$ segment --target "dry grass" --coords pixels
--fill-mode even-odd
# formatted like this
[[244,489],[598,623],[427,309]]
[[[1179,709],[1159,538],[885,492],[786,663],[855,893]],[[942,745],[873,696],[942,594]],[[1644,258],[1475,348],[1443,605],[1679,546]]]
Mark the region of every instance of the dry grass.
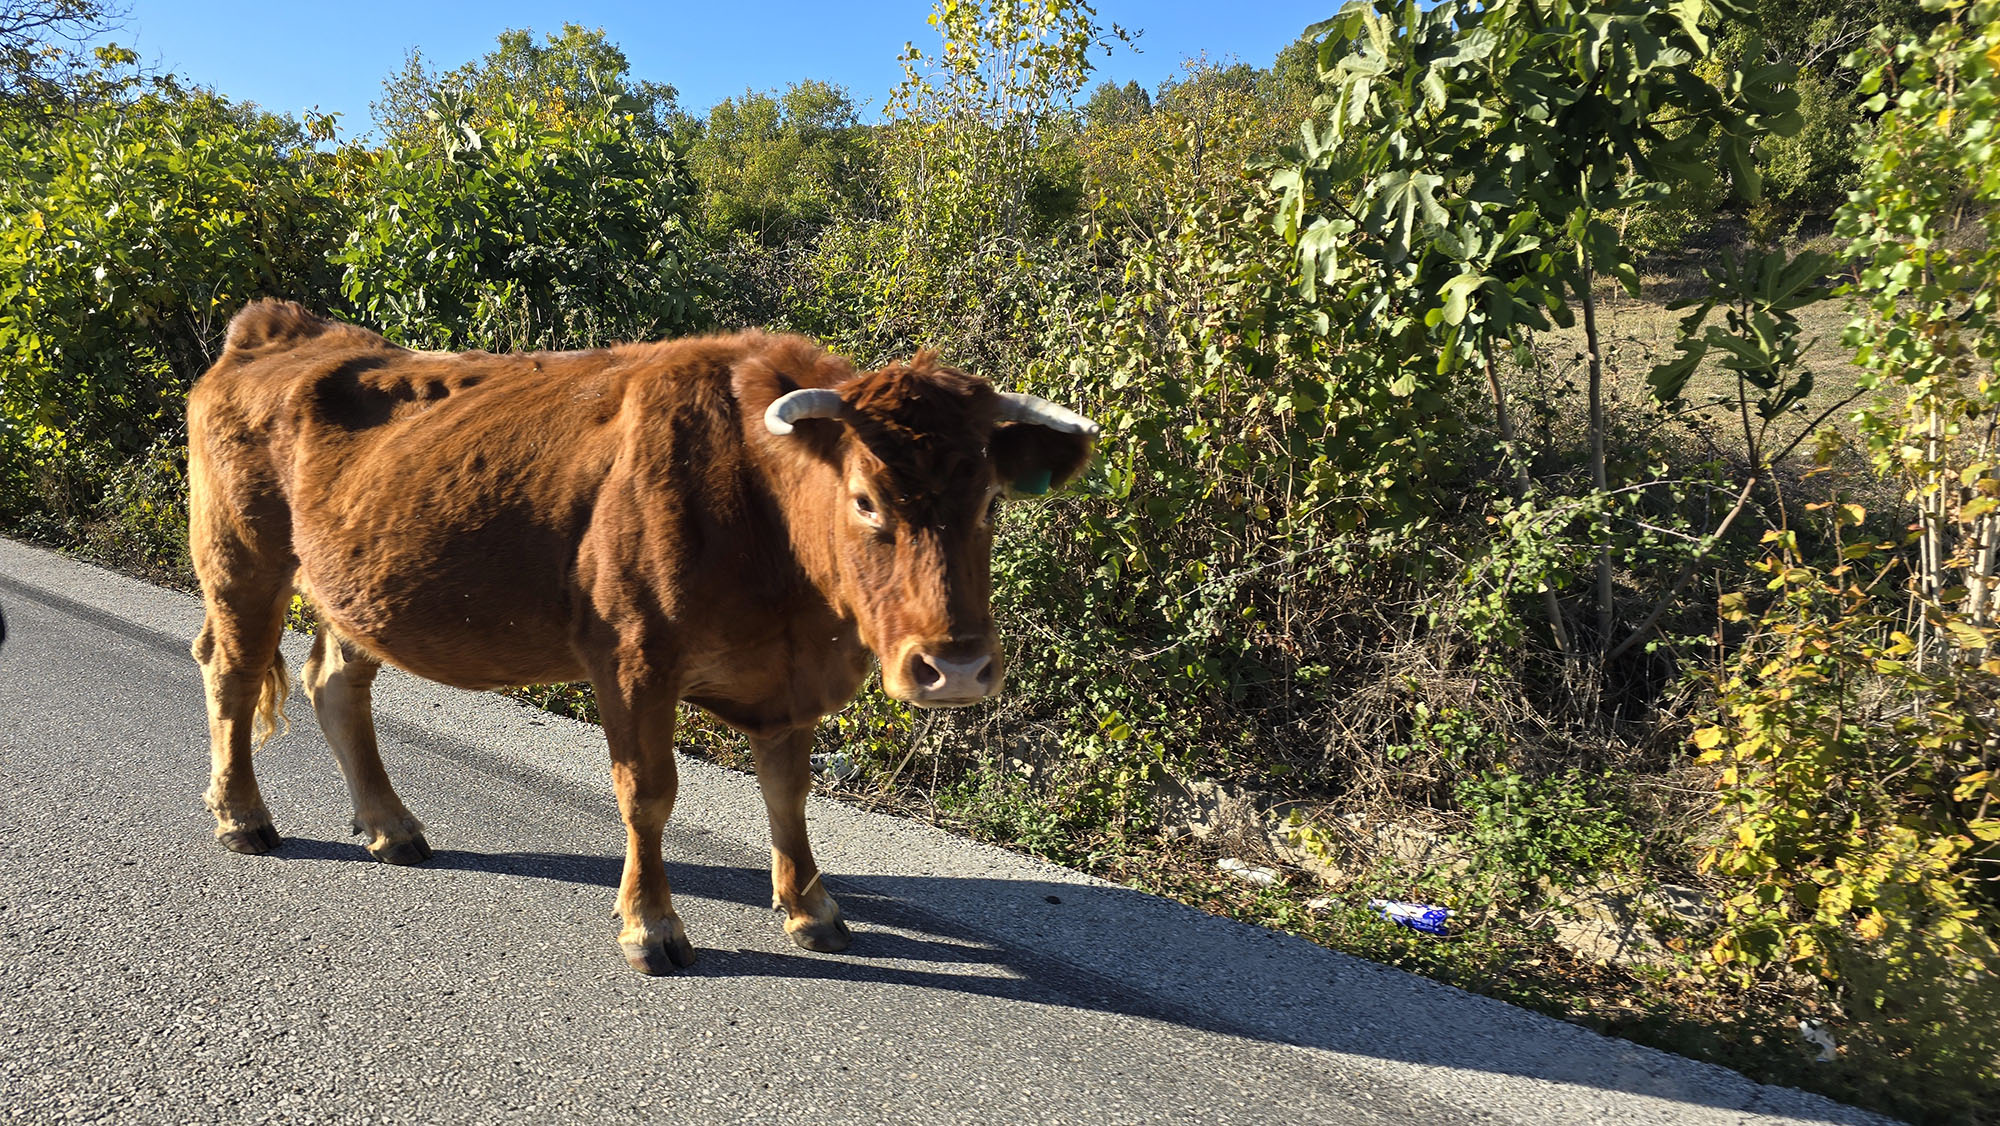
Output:
[[[1641,275],[1641,295],[1633,298],[1614,282],[1601,283],[1597,296],[1607,402],[1643,407],[1652,402],[1647,376],[1654,366],[1674,356],[1682,319],[1690,310],[1671,308],[1675,303],[1700,296],[1705,288],[1701,258],[1683,257]],[[1854,314],[1845,299],[1834,297],[1800,310],[1803,368],[1814,375],[1811,393],[1770,429],[1782,444],[1813,420],[1826,415],[1826,424],[1847,430],[1850,412],[1838,408],[1854,395],[1860,369],[1852,364],[1852,353],[1840,340]],[[1710,422],[1740,453],[1745,449],[1738,412],[1736,379],[1711,358],[1690,378],[1683,396],[1695,415]],[[1580,386],[1585,358],[1585,338],[1580,323],[1543,334],[1542,347],[1553,361]]]

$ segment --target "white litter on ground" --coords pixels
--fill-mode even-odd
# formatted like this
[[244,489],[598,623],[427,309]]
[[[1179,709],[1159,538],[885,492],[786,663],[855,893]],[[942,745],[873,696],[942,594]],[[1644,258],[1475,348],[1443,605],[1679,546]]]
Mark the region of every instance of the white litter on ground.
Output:
[[860,773],[860,768],[845,751],[811,754],[809,761],[812,771],[828,784],[836,785],[852,779]]
[[1271,886],[1277,881],[1278,875],[1276,871],[1270,868],[1251,864],[1238,858],[1225,858],[1217,861],[1217,868],[1243,881],[1261,886]]

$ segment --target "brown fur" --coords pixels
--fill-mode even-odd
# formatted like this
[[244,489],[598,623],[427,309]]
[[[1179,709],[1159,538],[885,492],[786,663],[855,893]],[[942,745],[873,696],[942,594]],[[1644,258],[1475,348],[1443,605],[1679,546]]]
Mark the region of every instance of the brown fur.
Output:
[[[579,352],[517,355],[413,353],[285,302],[260,302],[232,320],[224,353],[189,398],[191,544],[208,611],[195,651],[209,689],[213,759],[209,802],[226,845],[257,852],[277,842],[248,764],[251,712],[263,713],[289,591],[305,591],[323,624],[306,686],[355,797],[356,824],[384,860],[421,860],[429,850],[382,772],[368,711],[368,684],[380,662],[468,689],[588,678],[596,687],[628,835],[621,943],[633,964],[654,973],[692,957],[668,892],[658,847],[676,787],[671,749],[675,703],[685,698],[750,735],[772,821],[774,896],[796,941],[822,950],[845,946],[845,925],[819,882],[803,823],[811,727],[853,696],[878,653],[888,692],[925,702],[925,677],[968,692],[938,669],[983,667],[981,683],[997,692],[1000,673],[990,610],[990,498],[1026,468],[1072,477],[1090,456],[1088,439],[994,420],[998,399],[988,384],[920,354],[913,363],[863,374],[802,338],[747,333]],[[786,437],[769,434],[761,417],[772,400],[798,387],[835,387],[847,406],[841,419],[804,420]]]

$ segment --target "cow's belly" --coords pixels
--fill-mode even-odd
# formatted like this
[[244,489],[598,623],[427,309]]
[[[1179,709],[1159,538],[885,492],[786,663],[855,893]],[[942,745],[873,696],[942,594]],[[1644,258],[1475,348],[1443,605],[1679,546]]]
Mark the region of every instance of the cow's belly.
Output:
[[486,690],[582,680],[587,673],[558,633],[522,629],[512,622],[499,623],[496,616],[491,627],[439,628],[429,624],[419,632],[400,628],[401,623],[391,622],[386,629],[371,630],[351,626],[337,618],[332,621],[336,630],[382,660],[428,680],[464,689]]
[[565,609],[528,563],[516,560],[514,566],[477,565],[478,558],[441,559],[433,555],[422,567],[394,551],[339,562],[301,559],[300,584],[317,612],[340,634],[381,659],[427,679],[462,688],[488,689],[581,679],[585,673],[571,643]]

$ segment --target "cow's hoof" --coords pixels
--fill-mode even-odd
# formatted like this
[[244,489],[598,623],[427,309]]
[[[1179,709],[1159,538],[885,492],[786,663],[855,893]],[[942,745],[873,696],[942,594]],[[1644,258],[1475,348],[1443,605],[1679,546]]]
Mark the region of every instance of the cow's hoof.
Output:
[[282,843],[282,838],[271,823],[267,821],[253,825],[246,825],[217,833],[217,840],[231,851],[249,855],[258,855],[270,852]]
[[369,849],[371,855],[378,861],[386,864],[406,866],[420,864],[432,858],[433,852],[422,835],[418,834],[404,841],[387,842]]
[[787,933],[793,943],[806,950],[825,953],[836,953],[846,950],[852,943],[852,934],[842,918],[836,916],[832,920],[813,922],[794,928],[788,928]]
[[695,952],[690,942],[683,936],[677,936],[664,942],[650,945],[621,944],[621,949],[632,968],[647,976],[662,976],[691,965],[695,959]]

